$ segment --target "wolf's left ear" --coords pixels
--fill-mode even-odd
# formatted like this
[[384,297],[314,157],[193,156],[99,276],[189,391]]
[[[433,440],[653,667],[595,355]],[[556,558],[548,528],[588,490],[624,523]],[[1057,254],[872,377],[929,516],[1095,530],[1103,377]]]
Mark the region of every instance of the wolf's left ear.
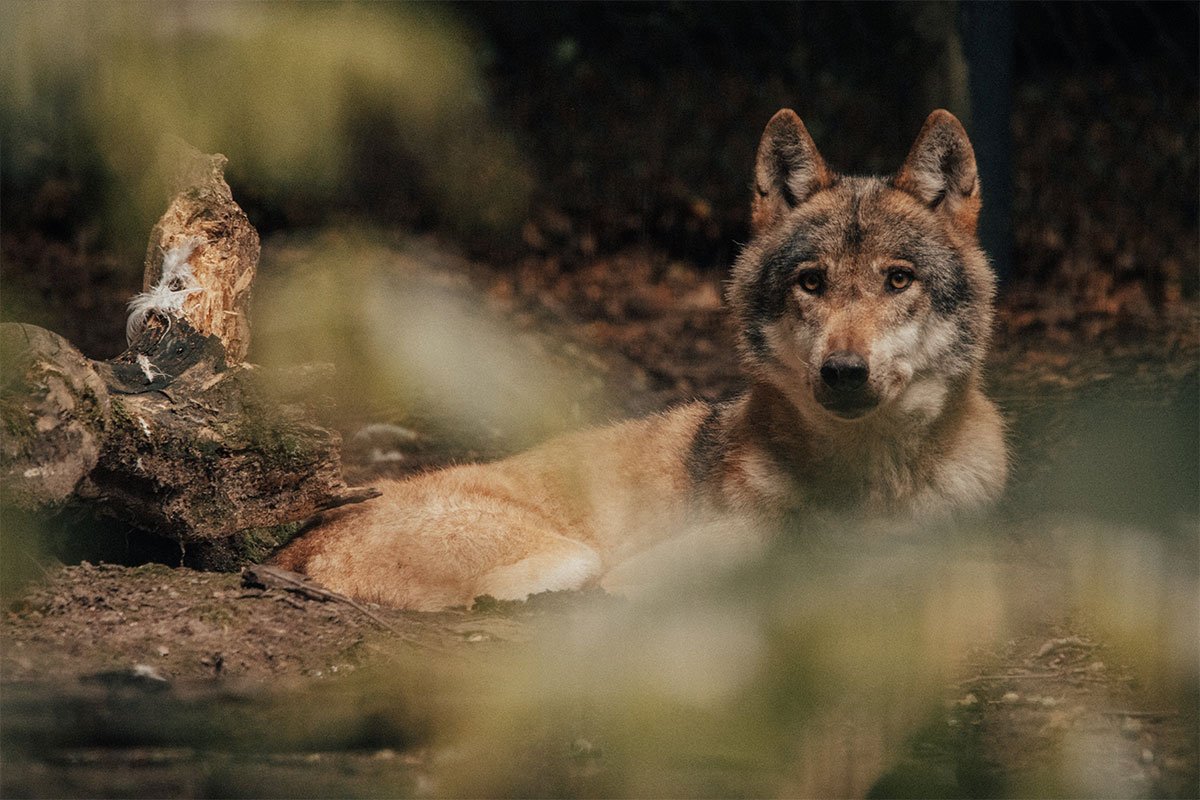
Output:
[[955,224],[970,231],[975,231],[980,207],[980,189],[974,152],[964,128],[955,116],[946,110],[939,109],[932,112],[926,120],[900,171],[893,182],[896,187],[910,194],[935,211],[948,215]]
[[832,182],[832,175],[798,115],[790,109],[781,109],[768,122],[758,148],[754,177],[754,196],[752,202],[752,232],[757,235],[775,224],[786,212]]

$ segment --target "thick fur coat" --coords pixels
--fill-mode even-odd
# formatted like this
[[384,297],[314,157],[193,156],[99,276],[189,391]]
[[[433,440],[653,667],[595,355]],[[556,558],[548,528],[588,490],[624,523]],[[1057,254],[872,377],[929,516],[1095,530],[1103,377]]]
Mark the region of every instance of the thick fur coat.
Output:
[[828,510],[905,516],[942,515],[981,508],[1001,493],[1008,471],[1002,419],[981,390],[981,370],[991,331],[995,280],[975,235],[981,197],[973,151],[962,125],[945,110],[930,114],[901,170],[892,177],[848,177],[830,171],[798,116],[786,109],[773,116],[760,142],[754,174],[753,236],[734,266],[727,296],[749,389],[725,404],[692,403],[649,418],[563,436],[530,451],[491,464],[461,466],[381,485],[383,496],[365,505],[339,509],[277,555],[276,564],[307,573],[332,590],[395,607],[425,610],[469,604],[480,594],[516,600],[538,592],[600,585],[617,590],[646,577],[637,566],[659,556],[678,562],[697,529],[734,547],[757,543],[779,528],[782,520]]

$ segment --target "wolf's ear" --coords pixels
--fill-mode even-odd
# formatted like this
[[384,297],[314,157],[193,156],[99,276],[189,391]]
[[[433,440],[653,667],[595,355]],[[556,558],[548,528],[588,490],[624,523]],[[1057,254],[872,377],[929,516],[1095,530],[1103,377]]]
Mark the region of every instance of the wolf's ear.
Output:
[[752,202],[752,232],[758,234],[771,227],[788,211],[801,203],[815,192],[831,183],[832,175],[799,117],[791,109],[781,109],[768,122],[758,148],[755,171],[754,196]]
[[946,110],[939,109],[932,112],[926,120],[901,169],[893,182],[896,187],[910,194],[935,211],[949,215],[954,223],[971,231],[975,231],[980,205],[980,190],[974,152],[964,128],[955,116]]

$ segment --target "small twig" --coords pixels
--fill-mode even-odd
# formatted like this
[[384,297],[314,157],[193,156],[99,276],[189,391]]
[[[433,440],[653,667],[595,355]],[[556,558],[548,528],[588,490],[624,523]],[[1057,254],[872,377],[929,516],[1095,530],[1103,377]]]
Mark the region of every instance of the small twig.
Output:
[[970,679],[959,682],[959,686],[968,685],[974,683],[991,680],[1027,679],[1060,677],[1062,673],[1056,672],[1044,672],[1042,673],[998,674],[980,675]]
[[212,414],[217,414],[221,413],[217,409],[210,405],[202,402],[194,398],[188,398],[188,403]]
[[381,491],[372,487],[349,487],[340,494],[324,501],[320,505],[320,510],[325,511],[351,504],[357,504],[383,495]]
[[285,592],[276,596],[275,599],[299,610],[304,610],[303,604]]
[[350,606],[392,632],[408,643],[418,646],[428,646],[409,634],[399,629],[366,607],[351,598],[324,588],[311,579],[304,575],[268,565],[257,565],[250,567],[245,567],[242,572],[243,585],[252,588],[277,588],[300,595],[309,599],[338,602]]

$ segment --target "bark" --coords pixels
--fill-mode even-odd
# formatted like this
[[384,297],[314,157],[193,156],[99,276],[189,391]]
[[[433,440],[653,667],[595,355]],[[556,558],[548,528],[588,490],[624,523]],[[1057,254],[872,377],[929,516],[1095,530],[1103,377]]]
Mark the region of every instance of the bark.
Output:
[[[258,235],[234,201],[221,173],[225,158],[192,153],[181,171],[185,178],[150,236],[143,289],[173,291],[182,303],[153,306],[131,330],[129,350],[109,362],[90,361],[62,337],[32,325],[0,324],[3,381],[0,385],[0,496],[8,506],[30,511],[80,503],[148,532],[173,538],[196,555],[190,562],[199,566],[232,569],[261,558],[322,510],[375,497],[375,490],[347,486],[341,477],[340,436],[316,424],[306,403],[282,400],[274,389],[281,379],[242,361],[249,343],[248,303],[259,250]],[[187,265],[186,286],[165,286],[163,264],[173,251],[177,269]]]

